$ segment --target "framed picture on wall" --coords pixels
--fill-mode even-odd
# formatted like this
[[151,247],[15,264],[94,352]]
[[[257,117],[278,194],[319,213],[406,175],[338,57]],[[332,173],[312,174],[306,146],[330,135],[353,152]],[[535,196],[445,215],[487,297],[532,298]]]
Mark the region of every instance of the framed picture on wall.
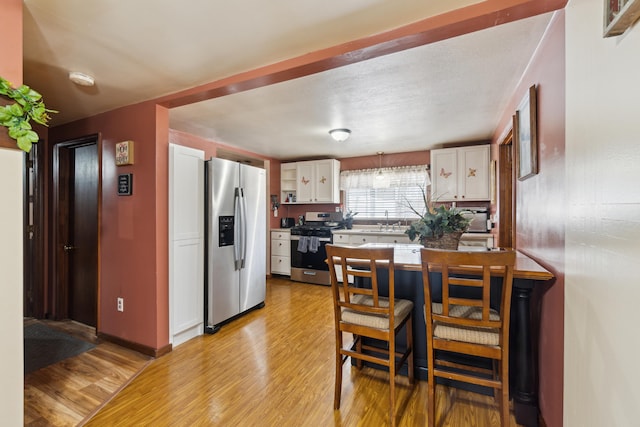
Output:
[[532,85],[529,89],[517,108],[514,124],[514,131],[516,146],[517,166],[518,180],[524,180],[538,173],[537,150],[537,107],[536,86]]
[[605,9],[604,18],[604,37],[608,37],[617,36],[624,33],[629,28],[640,18],[640,0],[604,0]]

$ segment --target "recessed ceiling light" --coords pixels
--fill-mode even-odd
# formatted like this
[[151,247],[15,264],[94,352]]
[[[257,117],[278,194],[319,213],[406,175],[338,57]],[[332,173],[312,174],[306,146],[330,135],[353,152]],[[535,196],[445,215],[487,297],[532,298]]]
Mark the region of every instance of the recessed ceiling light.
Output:
[[80,85],[81,86],[93,86],[95,82],[94,77],[91,76],[87,74],[75,71],[73,71],[69,73],[69,79],[76,84]]

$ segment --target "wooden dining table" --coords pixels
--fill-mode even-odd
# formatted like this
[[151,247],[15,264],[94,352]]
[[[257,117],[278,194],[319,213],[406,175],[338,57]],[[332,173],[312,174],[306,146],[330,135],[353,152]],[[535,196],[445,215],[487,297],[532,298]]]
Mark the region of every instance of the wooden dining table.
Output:
[[[514,404],[515,417],[518,424],[529,426],[538,426],[538,401],[537,334],[539,323],[537,316],[538,311],[537,302],[533,302],[532,295],[535,288],[543,283],[554,279],[554,275],[534,260],[520,252],[516,252],[516,258],[512,294],[510,338],[510,389]],[[417,377],[426,381],[428,369],[426,355],[426,331],[423,308],[424,296],[420,250],[423,246],[414,244],[386,243],[367,243],[359,247],[394,247],[395,283],[395,298],[410,299],[414,304],[414,356]],[[437,284],[441,283],[441,277],[430,277],[431,281]],[[501,287],[501,272],[496,270],[496,279]],[[472,273],[473,269],[461,269],[460,273]]]

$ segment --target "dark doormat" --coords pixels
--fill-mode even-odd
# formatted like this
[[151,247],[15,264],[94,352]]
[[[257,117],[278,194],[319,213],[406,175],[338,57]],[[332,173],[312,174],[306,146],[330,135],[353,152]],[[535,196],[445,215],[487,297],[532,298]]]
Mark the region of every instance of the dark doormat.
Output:
[[70,357],[80,354],[95,347],[94,344],[78,339],[68,334],[53,329],[39,323],[35,323],[24,327],[24,372],[27,374]]

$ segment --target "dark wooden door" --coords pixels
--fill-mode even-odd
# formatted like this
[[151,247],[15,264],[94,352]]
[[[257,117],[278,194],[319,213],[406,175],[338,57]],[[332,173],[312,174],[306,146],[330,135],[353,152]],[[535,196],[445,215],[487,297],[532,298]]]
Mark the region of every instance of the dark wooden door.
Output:
[[23,289],[24,317],[45,318],[45,274],[45,254],[44,199],[44,179],[43,156],[40,150],[43,142],[33,145],[31,151],[25,155],[24,196],[24,283]]
[[56,318],[68,318],[92,326],[97,326],[98,264],[98,206],[99,184],[99,156],[96,138],[61,144],[56,148],[56,159],[58,174],[56,182],[57,191],[56,228],[56,284],[55,288]]
[[71,237],[69,244],[73,249],[69,251],[69,317],[87,325],[96,326],[97,314],[97,248],[98,162],[97,143],[73,148],[73,178],[70,182],[72,186],[72,205],[70,211]]

